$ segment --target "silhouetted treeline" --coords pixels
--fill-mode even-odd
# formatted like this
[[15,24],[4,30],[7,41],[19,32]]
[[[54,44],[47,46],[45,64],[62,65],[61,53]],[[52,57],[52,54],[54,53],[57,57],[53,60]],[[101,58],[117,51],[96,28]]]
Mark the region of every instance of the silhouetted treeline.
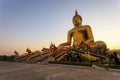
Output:
[[11,55],[10,56],[4,55],[0,55],[0,61],[14,61],[15,56]]

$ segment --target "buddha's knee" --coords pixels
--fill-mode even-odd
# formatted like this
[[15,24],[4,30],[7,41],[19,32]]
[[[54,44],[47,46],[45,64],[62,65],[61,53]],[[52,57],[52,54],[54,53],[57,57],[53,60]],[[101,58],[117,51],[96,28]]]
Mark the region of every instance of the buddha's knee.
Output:
[[90,44],[89,45],[91,49],[107,49],[107,46],[105,42],[101,41],[95,41],[97,42],[93,42]]
[[107,49],[107,46],[105,42],[101,41],[96,41],[95,44],[96,44],[96,48],[99,49]]

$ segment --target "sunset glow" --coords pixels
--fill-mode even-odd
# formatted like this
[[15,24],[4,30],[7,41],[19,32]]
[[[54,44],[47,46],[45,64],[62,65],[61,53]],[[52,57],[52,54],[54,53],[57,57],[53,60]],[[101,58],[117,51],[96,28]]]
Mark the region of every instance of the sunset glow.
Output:
[[20,54],[25,53],[26,49],[26,48],[30,48],[33,51],[37,50],[41,50],[44,47],[49,47],[50,43],[52,42],[56,44],[57,47],[59,44],[67,41],[67,32],[72,28],[73,28],[72,18],[76,9],[79,12],[83,19],[83,25],[90,25],[92,29],[95,41],[105,41],[109,49],[120,49],[120,39],[119,35],[120,33],[120,0],[0,0],[0,54],[13,54],[15,50],[19,52]]

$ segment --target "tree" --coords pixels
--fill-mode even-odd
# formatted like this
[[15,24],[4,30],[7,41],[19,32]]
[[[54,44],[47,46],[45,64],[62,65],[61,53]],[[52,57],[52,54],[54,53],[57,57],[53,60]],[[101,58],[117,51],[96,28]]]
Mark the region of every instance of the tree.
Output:
[[115,64],[118,65],[120,64],[119,60],[117,56],[117,53],[115,52],[113,52],[115,61]]

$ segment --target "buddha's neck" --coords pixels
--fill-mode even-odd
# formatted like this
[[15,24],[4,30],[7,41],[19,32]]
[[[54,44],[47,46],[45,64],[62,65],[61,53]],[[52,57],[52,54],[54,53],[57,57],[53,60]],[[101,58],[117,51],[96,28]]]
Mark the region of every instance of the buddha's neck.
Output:
[[77,24],[79,25],[75,25],[76,28],[82,26],[82,24]]

